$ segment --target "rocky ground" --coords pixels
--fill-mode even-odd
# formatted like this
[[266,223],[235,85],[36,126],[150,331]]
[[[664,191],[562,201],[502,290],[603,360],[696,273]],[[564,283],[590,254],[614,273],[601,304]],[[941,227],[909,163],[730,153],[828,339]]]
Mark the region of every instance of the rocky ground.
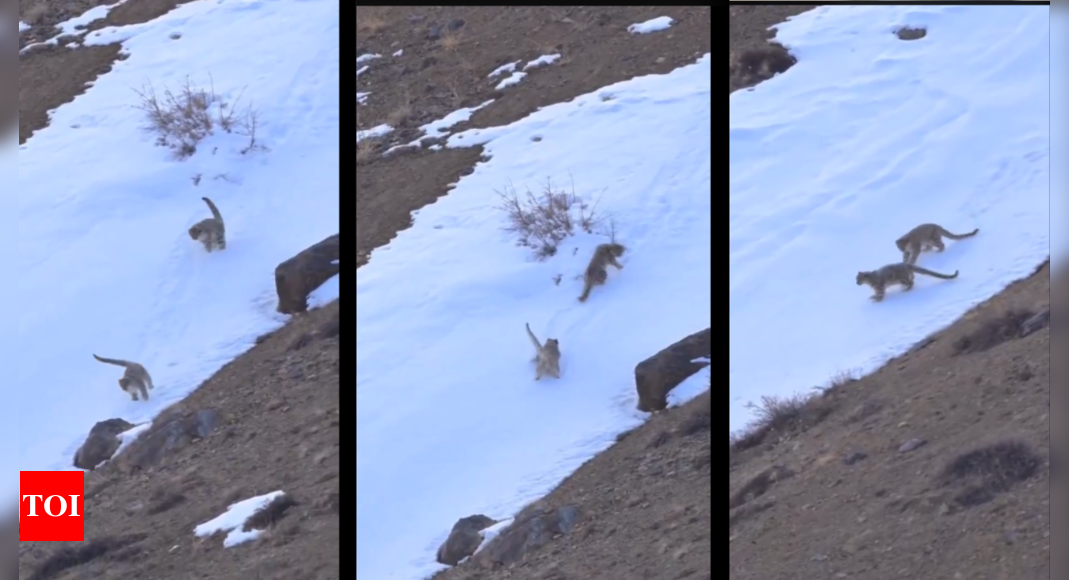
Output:
[[[1050,267],[1044,263],[1031,277],[1020,281],[868,377],[832,377],[828,391],[808,399],[774,401],[764,407],[764,420],[752,432],[731,441],[729,452],[729,578],[739,579],[843,578],[881,580],[892,578],[1044,579],[1051,578],[1049,464],[1050,332],[1048,322],[1051,294]],[[732,91],[758,80],[753,73],[789,64],[776,50],[755,56],[747,51],[763,42],[765,27],[809,7],[732,6],[731,11]],[[748,57],[761,66],[745,66]]]
[[[262,338],[255,347],[223,368],[182,403],[173,407],[154,423],[155,436],[143,438],[147,443],[86,475],[86,543],[19,542],[19,580],[114,578],[173,579],[340,579],[340,387],[339,308],[338,302],[293,318],[284,328]],[[19,51],[19,143],[47,124],[47,111],[76,98],[88,82],[108,72],[119,53],[119,46],[65,48],[61,45]],[[193,527],[221,514],[231,502],[278,490],[286,491],[293,500],[276,504],[261,526],[268,530],[258,541],[224,550],[221,535],[200,539],[193,534]],[[20,36],[20,48],[52,36],[55,25],[105,1],[19,0],[19,17],[34,27]],[[174,0],[131,0],[88,27],[146,22],[176,7]]]

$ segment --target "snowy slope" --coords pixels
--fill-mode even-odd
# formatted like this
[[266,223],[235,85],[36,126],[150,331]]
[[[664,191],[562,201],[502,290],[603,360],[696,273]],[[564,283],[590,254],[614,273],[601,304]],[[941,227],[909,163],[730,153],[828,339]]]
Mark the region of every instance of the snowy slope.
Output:
[[[0,464],[5,475],[0,478],[0,495],[11,498],[15,497],[18,486],[18,443],[20,439],[20,423],[16,409],[8,407],[3,415],[0,415],[0,437],[5,442],[0,448]],[[17,176],[18,148],[18,138],[17,129],[12,131],[6,139],[0,142],[0,175]],[[9,369],[17,367],[20,350],[20,345],[17,335],[9,330],[0,334],[0,364]],[[18,241],[18,222],[15,216],[0,211],[0,245],[5,248],[14,248]],[[9,329],[15,328],[18,321],[19,312],[9,309],[0,318],[0,323]],[[16,299],[15,290],[5,285],[0,285],[0,303],[14,304]],[[7,521],[11,516],[15,506],[14,502],[0,503],[0,522]],[[3,266],[9,271],[15,268],[16,254],[9,250],[4,255]],[[8,201],[14,196],[14,192],[7,190],[4,194],[4,201]],[[13,398],[13,393],[3,390],[6,397]],[[10,389],[11,385],[0,388]]]
[[[1052,163],[1050,182],[1050,213],[1052,269],[1058,269],[1065,266],[1065,260],[1069,260],[1069,228],[1066,223],[1069,219],[1069,183],[1066,179],[1067,167],[1065,163]],[[1051,15],[1050,33],[1051,77],[1051,101],[1055,103],[1069,103],[1069,29],[1069,9],[1063,5],[1052,8]],[[1067,159],[1069,155],[1069,146],[1064,128],[1067,122],[1065,106],[1053,106],[1050,115],[1050,126],[1060,128],[1051,133],[1051,159]]]
[[[413,227],[376,252],[357,273],[357,573],[362,578],[418,580],[436,571],[435,551],[457,518],[480,513],[503,519],[540,496],[645,416],[635,410],[634,364],[684,336],[709,326],[711,241],[710,168],[711,56],[666,75],[637,78],[539,111],[511,126],[454,134],[448,144],[453,147],[484,143],[491,160],[480,164],[447,196],[419,211]],[[584,234],[567,240],[555,257],[540,263],[507,232],[496,192],[512,183],[519,191],[538,188],[547,178],[604,208],[615,216],[618,241],[631,248],[605,286],[596,289],[587,304],[579,303],[580,276],[594,246],[607,238]],[[541,339],[559,338],[563,354],[561,379],[534,381],[533,348],[523,330],[527,322]],[[707,388],[708,374],[701,373],[673,394],[677,403]]]
[[[839,371],[869,371],[1034,269],[1049,254],[1049,6],[882,6],[878,7],[821,7],[780,26],[777,38],[799,58],[795,67],[753,89],[731,95],[730,164],[730,430],[738,430],[753,417],[743,404],[768,395],[791,395],[825,383]],[[949,244],[944,254],[925,253],[918,265],[961,275],[951,282],[921,276],[908,295],[893,289],[882,305],[869,301],[870,289],[855,285],[855,275],[902,259],[893,241],[922,222],[939,222],[952,231],[982,230],[975,238]],[[902,25],[927,28],[927,37],[911,42],[900,41],[891,31]]]
[[[53,113],[50,127],[36,133],[18,152],[18,294],[4,303],[16,307],[19,324],[17,373],[5,385],[21,420],[20,470],[68,469],[74,452],[94,422],[118,416],[132,422],[144,421],[190,392],[224,364],[250,347],[257,336],[284,322],[275,312],[273,267],[306,246],[338,231],[339,6],[322,0],[300,2],[201,2],[185,4],[152,23],[96,31],[87,36],[89,44],[122,41],[129,58],[118,63],[84,95]],[[263,123],[258,138],[269,150],[240,155],[244,139],[235,135],[212,137],[187,161],[176,161],[143,130],[135,92],[146,81],[175,88],[186,77],[203,87],[214,81],[215,92],[231,102],[245,88],[243,100],[259,110]],[[142,362],[152,373],[156,386],[148,403],[134,402],[115,384],[123,369],[93,361],[92,353]],[[200,196],[215,200],[227,223],[228,250],[210,255],[186,235],[188,226],[210,215]],[[320,290],[320,301],[337,295],[336,279]]]

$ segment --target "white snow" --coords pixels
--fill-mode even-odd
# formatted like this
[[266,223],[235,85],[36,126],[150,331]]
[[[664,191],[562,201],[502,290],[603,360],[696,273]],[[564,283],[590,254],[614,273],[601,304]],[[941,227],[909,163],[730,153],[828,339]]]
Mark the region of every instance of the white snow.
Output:
[[514,61],[500,66],[489,73],[488,78],[492,78],[500,75],[506,73],[511,73],[515,71],[517,66],[519,65],[520,61]]
[[[110,11],[126,3],[127,0],[119,0],[111,5],[99,5],[91,8],[80,15],[60,23],[55,27],[60,31],[52,37],[43,41],[25,46],[21,49],[20,53],[38,45],[57,44],[60,37],[69,35],[84,36],[87,32],[86,27],[96,20],[105,18]],[[20,33],[30,27],[20,22]],[[65,46],[69,48],[76,47],[77,43],[69,43]]]
[[276,491],[270,493],[240,501],[230,505],[224,513],[209,521],[196,526],[194,530],[195,535],[199,537],[206,537],[218,532],[229,532],[223,542],[223,547],[230,547],[258,538],[262,530],[243,531],[244,524],[258,510],[266,506],[277,497],[283,495],[284,491]]
[[[618,98],[607,102],[594,93],[544,108],[508,126],[462,132],[449,137],[449,147],[485,144],[489,159],[457,183],[450,194],[415,213],[413,226],[371,254],[369,263],[357,271],[357,564],[357,577],[417,580],[436,572],[435,552],[457,518],[479,513],[504,519],[540,496],[646,416],[635,410],[633,365],[673,342],[711,325],[711,55],[669,74],[640,77],[611,87]],[[595,245],[608,241],[605,236],[580,234],[563,242],[556,256],[540,262],[507,231],[497,192],[508,186],[538,189],[549,177],[558,188],[571,190],[615,218],[617,240],[629,248],[605,285],[597,288],[587,303],[578,302],[581,275]],[[563,354],[561,379],[534,380],[533,349],[523,328],[526,322],[541,340],[559,338]],[[707,388],[708,373],[677,387],[671,403],[686,401]],[[421,283],[410,283],[416,271]]]
[[[1051,163],[1050,187],[1052,192],[1050,197],[1051,231],[1051,270],[1061,270],[1069,256],[1069,239],[1065,225],[1069,210],[1065,163]],[[1065,73],[1069,65],[1069,9],[1057,4],[1052,11],[1050,31],[1051,85],[1051,101],[1055,103],[1069,103],[1069,78]],[[1051,159],[1066,159],[1068,152],[1066,142],[1066,131],[1056,130],[1050,134]],[[1066,127],[1065,106],[1053,106],[1051,110],[1051,127]]]
[[358,142],[363,139],[368,138],[375,138],[383,136],[393,131],[393,128],[388,125],[383,124],[364,131],[357,131],[356,138]]
[[[798,59],[796,66],[749,91],[735,92],[730,99],[730,430],[737,431],[753,418],[745,403],[803,392],[850,368],[867,373],[1027,274],[1047,257],[1050,249],[1049,166],[1049,6],[936,6],[820,7],[779,26],[777,37]],[[870,302],[871,289],[855,285],[855,273],[902,260],[893,241],[917,224],[934,221],[957,233],[981,228],[977,237],[949,243],[945,253],[926,252],[917,265],[945,272],[960,270],[959,278],[949,281],[919,276],[912,292],[890,291],[884,303]],[[917,41],[900,41],[892,31],[903,25],[927,28],[927,36]]]
[[372,54],[367,54],[357,56],[357,61],[356,61],[358,65],[363,62],[373,60],[371,59],[381,58],[381,55],[376,54]]
[[[17,353],[7,391],[23,428],[18,436],[20,470],[70,470],[72,455],[96,422],[118,416],[133,423],[147,422],[166,407],[182,399],[226,363],[250,348],[258,336],[279,327],[286,319],[275,312],[274,267],[301,250],[339,230],[339,9],[335,2],[308,0],[301,2],[196,2],[182,5],[151,23],[99,30],[86,40],[91,43],[121,40],[127,57],[98,79],[86,93],[51,113],[51,124],[17,149],[19,184],[11,196],[18,200],[16,234],[5,246],[18,248],[18,283],[5,304],[17,305],[18,345],[6,350]],[[209,137],[191,158],[178,162],[147,133],[132,89],[150,80],[157,88],[178,86],[186,77],[202,87],[213,81],[216,94],[231,102],[244,89],[243,100],[261,113],[258,139],[268,150],[239,154],[245,137],[223,134]],[[92,353],[140,362],[150,370],[156,386],[148,402],[135,402],[115,384],[123,369],[93,361]],[[210,255],[186,234],[187,227],[210,214],[200,196],[213,198],[226,218],[228,249]],[[320,304],[339,294],[337,277],[319,289],[311,303]],[[2,156],[14,172],[16,138]],[[193,176],[206,176],[196,186]]]
[[148,421],[117,435],[120,440],[120,445],[112,456],[113,458],[119,455],[151,427],[152,421]]
[[499,82],[495,87],[496,90],[500,90],[519,83],[525,78],[528,73],[518,71],[513,73],[508,77]]
[[[449,136],[449,130],[456,125],[466,121],[477,111],[495,102],[491,99],[473,107],[458,109],[449,113],[442,118],[430,122],[420,127],[421,135],[412,141],[390,147],[383,155],[389,155],[398,150],[409,148],[420,148],[426,139]],[[363,132],[358,131],[358,142],[361,138],[379,136],[388,133],[393,130],[387,125],[380,126]],[[376,129],[379,134],[372,134]]]
[[646,34],[661,31],[670,28],[674,21],[671,17],[666,16],[662,16],[640,23],[633,24],[628,27],[628,31],[634,34]]
[[539,67],[549,65],[557,61],[562,56],[559,54],[552,54],[550,55],[543,55],[531,61],[524,65],[523,70],[528,70]]
[[507,518],[481,531],[481,533],[483,540],[472,555],[477,554],[484,548],[494,539],[510,526],[514,522],[514,518]]

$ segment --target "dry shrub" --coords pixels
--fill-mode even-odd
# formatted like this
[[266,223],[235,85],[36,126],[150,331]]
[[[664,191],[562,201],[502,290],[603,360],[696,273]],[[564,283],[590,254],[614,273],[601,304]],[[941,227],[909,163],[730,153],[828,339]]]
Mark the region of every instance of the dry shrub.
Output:
[[982,321],[974,330],[956,340],[953,345],[955,355],[959,355],[983,352],[1009,341],[1021,337],[1023,323],[1035,314],[1031,310],[1016,308],[1007,308]]
[[372,138],[365,138],[357,141],[357,155],[356,159],[357,165],[361,165],[367,163],[374,157],[377,147],[375,140]]
[[388,26],[388,22],[382,16],[378,9],[374,7],[358,7],[356,16],[358,36],[371,36],[383,30]]
[[960,454],[947,464],[940,475],[940,485],[957,487],[958,491],[955,495],[955,500],[961,507],[970,507],[983,504],[1020,483],[1029,479],[1037,473],[1043,461],[1030,444],[1022,440],[1008,439],[974,449]]
[[836,406],[832,397],[822,394],[815,395],[795,395],[787,397],[762,397],[761,403],[748,405],[757,415],[756,420],[740,434],[729,436],[729,455],[759,446],[774,436],[781,438],[799,434],[822,422],[834,411]]
[[250,106],[240,113],[237,106],[245,89],[240,93],[233,103],[227,103],[217,96],[212,82],[207,89],[194,86],[188,77],[176,92],[166,87],[159,94],[151,83],[146,83],[141,90],[134,89],[141,100],[136,107],[146,114],[145,130],[157,135],[157,145],[169,148],[177,159],[184,159],[194,154],[200,141],[220,130],[226,133],[234,133],[248,137],[248,145],[241,150],[242,154],[263,148],[257,141],[256,134],[259,123],[259,113]]
[[445,51],[454,52],[458,50],[462,43],[462,39],[461,34],[450,32],[443,32],[440,39],[441,46]]
[[403,102],[387,115],[387,124],[396,129],[404,126],[411,116],[413,111],[410,99],[406,96]]
[[22,21],[32,26],[36,26],[41,24],[50,11],[46,0],[37,0],[32,2],[24,11],[21,18]]
[[592,207],[574,194],[574,184],[571,192],[554,189],[548,178],[539,195],[528,189],[523,196],[519,195],[510,183],[503,191],[496,191],[503,202],[498,208],[507,214],[508,223],[504,230],[520,235],[519,245],[535,249],[538,257],[542,259],[555,255],[560,242],[575,233],[577,227],[587,233],[593,233],[593,229],[602,219],[596,211],[596,202]]

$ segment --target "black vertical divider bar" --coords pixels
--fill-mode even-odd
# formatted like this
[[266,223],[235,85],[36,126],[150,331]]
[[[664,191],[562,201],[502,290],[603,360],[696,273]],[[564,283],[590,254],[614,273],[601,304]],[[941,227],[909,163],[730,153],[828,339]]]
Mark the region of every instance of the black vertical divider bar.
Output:
[[[339,498],[340,578],[356,578],[356,533],[355,504],[350,506],[345,498],[357,496],[344,493],[348,485],[356,487],[356,425],[355,404],[356,364],[355,357],[343,355],[347,348],[355,348],[356,342],[348,342],[348,337],[355,337],[355,328],[351,331],[343,330],[346,326],[355,325],[355,307],[351,315],[342,310],[339,343],[342,355],[340,359],[339,426],[339,467],[340,489]],[[355,259],[356,233],[356,196],[355,134],[346,135],[345,127],[356,128],[356,103],[354,86],[345,82],[346,77],[356,80],[354,74],[356,39],[356,5],[340,2],[339,44],[341,62],[339,68],[340,74],[339,149],[340,224],[339,231],[342,242],[341,260]],[[346,289],[355,289],[355,283],[341,280],[339,294],[344,295]],[[349,300],[340,295],[340,309],[355,305],[355,297]],[[354,248],[350,252],[345,247]]]
[[[715,264],[718,260],[715,256],[730,246],[730,229],[726,227],[730,210],[729,204],[730,194],[730,113],[729,102],[726,106],[719,124],[714,110],[710,116],[711,143],[715,142],[717,131],[729,141],[726,155],[724,150],[717,152],[711,149],[710,171],[715,173],[717,165],[723,169],[722,178],[727,186],[723,193],[718,193],[713,186],[717,180],[710,175],[711,197],[721,196],[722,210],[721,217],[711,216],[711,223],[715,225],[718,220],[724,220],[721,224],[721,230],[725,236],[721,244],[716,244],[714,237],[709,237],[713,246],[709,255],[713,265],[710,269],[711,287],[730,287],[730,280],[723,280],[718,284],[711,278],[721,276],[730,277],[729,257],[722,254],[726,262],[718,268]],[[730,39],[730,5],[725,5],[719,10],[714,7],[710,17],[713,30],[720,28],[724,33],[724,39]],[[724,305],[725,325],[722,329],[725,340],[722,344],[727,344],[730,350],[730,303]],[[729,369],[728,351],[714,348],[713,352],[721,351],[723,358],[719,365],[710,359],[710,369]],[[710,322],[715,337],[715,316],[716,308],[714,304],[710,311]],[[730,408],[726,407],[728,415],[726,421],[730,426]],[[715,212],[715,198],[709,207]],[[714,529],[710,513],[709,529]],[[709,535],[709,543],[713,544],[713,536]]]

